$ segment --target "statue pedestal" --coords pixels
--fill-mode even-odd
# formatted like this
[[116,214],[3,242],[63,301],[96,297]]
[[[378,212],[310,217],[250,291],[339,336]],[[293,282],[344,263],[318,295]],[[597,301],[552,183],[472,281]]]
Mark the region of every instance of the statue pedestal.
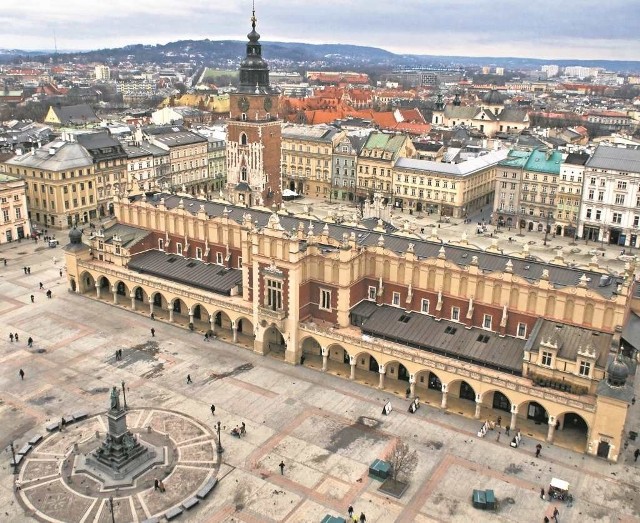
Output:
[[105,439],[99,447],[85,455],[77,456],[74,465],[74,471],[86,473],[100,480],[105,488],[114,488],[132,485],[138,476],[152,467],[165,463],[165,447],[156,447],[142,441],[128,430],[126,420],[126,412],[119,404],[117,393],[114,386],[111,407],[107,414],[108,426],[108,432]]

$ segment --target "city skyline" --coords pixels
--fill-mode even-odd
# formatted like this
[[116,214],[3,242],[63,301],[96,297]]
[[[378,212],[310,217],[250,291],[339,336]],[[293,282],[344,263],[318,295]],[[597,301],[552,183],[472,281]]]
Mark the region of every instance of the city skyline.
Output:
[[[557,3],[546,0],[526,4],[498,0],[490,4],[468,0],[451,0],[445,4],[436,0],[404,0],[390,12],[388,2],[355,0],[346,5],[335,0],[321,2],[296,0],[272,0],[255,4],[259,31],[267,41],[350,44],[379,47],[395,53],[431,55],[514,57],[549,59],[604,60],[640,60],[640,39],[635,31],[640,22],[640,10],[630,8],[626,0],[610,0],[607,4],[594,0],[585,0],[569,13],[558,12]],[[31,50],[89,50],[137,44],[160,44],[185,39],[242,40],[250,27],[251,4],[249,0],[227,4],[213,5],[203,0],[194,0],[178,9],[168,0],[141,0],[135,3],[115,0],[108,4],[66,0],[53,4],[40,0],[26,0],[0,16],[4,30],[0,40],[0,48]]]

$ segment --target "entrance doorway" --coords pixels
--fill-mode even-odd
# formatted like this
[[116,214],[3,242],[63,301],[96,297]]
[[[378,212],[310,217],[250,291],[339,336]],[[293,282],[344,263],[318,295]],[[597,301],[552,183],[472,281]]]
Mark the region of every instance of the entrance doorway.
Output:
[[597,457],[608,458],[610,450],[610,445],[608,442],[604,441],[600,441],[598,445],[597,453]]

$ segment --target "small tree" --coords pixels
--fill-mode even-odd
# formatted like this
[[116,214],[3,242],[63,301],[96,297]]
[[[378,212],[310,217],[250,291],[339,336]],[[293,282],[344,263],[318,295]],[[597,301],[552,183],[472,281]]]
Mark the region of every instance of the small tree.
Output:
[[418,463],[418,456],[416,451],[411,451],[408,445],[402,442],[402,440],[398,439],[386,458],[390,462],[392,469],[392,479],[399,482],[399,478],[406,480],[412,475],[416,468]]

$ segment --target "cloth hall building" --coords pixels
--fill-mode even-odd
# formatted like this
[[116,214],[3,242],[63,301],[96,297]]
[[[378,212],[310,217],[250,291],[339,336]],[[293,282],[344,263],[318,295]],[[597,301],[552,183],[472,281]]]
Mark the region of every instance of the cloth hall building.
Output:
[[619,455],[627,409],[633,395],[628,376],[636,368],[631,358],[622,357],[621,329],[630,313],[634,288],[632,266],[620,277],[605,274],[594,259],[587,267],[568,267],[560,255],[548,265],[534,260],[525,249],[519,256],[504,256],[495,247],[482,251],[471,248],[464,237],[457,244],[442,244],[435,234],[425,241],[409,230],[390,232],[378,224],[302,221],[292,215],[164,194],[113,199],[117,224],[96,232],[83,244],[80,231],[73,229],[66,256],[71,291],[203,332],[213,332],[217,337],[259,353],[370,383],[384,389],[419,397],[424,402],[483,420],[501,417],[513,430],[520,428],[523,432],[615,461]]

